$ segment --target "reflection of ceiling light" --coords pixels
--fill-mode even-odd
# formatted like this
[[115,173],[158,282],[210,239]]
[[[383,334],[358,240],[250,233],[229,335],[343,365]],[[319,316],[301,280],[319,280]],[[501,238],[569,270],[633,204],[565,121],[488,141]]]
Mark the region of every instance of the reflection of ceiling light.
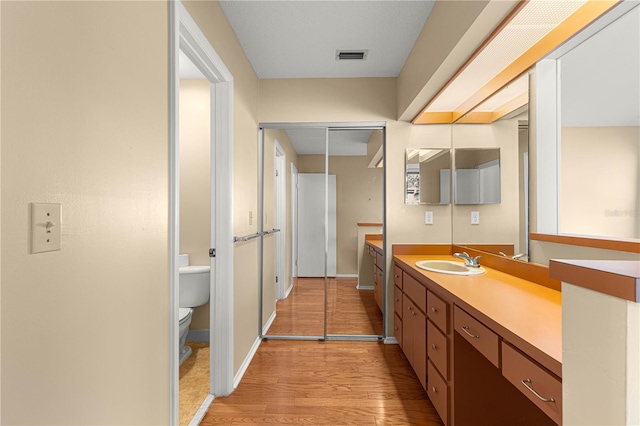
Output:
[[[441,90],[413,120],[414,124],[467,122],[476,114],[476,118],[484,116],[484,120],[497,115],[503,116],[509,113],[508,108],[518,109],[521,105],[523,91],[507,100],[495,101],[498,105],[483,105],[493,94],[508,85],[510,90],[519,83],[514,80],[521,76],[526,77],[526,71],[537,62],[618,3],[618,0],[573,0],[569,1],[551,0],[531,0],[521,2]],[[481,110],[475,110],[478,106],[482,106]]]

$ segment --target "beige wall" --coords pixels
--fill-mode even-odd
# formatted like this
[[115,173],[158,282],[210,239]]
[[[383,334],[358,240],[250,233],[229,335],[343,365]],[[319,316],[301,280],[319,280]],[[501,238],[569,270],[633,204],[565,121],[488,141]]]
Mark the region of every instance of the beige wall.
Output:
[[[501,200],[500,204],[470,205],[455,205],[453,211],[453,242],[457,244],[471,243],[476,244],[514,244],[515,253],[520,253],[519,218],[519,199],[518,119],[496,121],[491,124],[461,124],[453,126],[453,148],[500,148]],[[480,211],[480,225],[471,225],[470,219],[471,211]]]
[[[211,213],[210,204],[211,197],[210,172],[210,83],[206,80],[180,80],[179,126],[180,136],[180,253],[187,253],[190,257],[190,265],[210,265],[210,260],[208,252],[210,246]],[[209,329],[209,319],[210,303],[195,309],[190,328],[195,329]]]
[[569,283],[562,283],[562,290],[562,330],[563,364],[562,368],[563,390],[563,425],[637,425],[640,421],[640,410],[638,402],[640,395],[640,375],[638,360],[640,356],[640,304],[621,299],[594,291]]
[[640,185],[640,127],[563,127],[561,135],[560,214],[560,233],[584,235],[592,235],[619,238],[640,238],[640,200],[638,196],[638,189]]
[[[336,238],[337,274],[358,274],[358,230],[357,223],[381,223],[383,212],[383,174],[381,168],[368,168],[368,158],[364,156],[329,156],[329,175],[336,175]],[[325,155],[299,155],[299,173],[325,173]]]
[[[2,2],[1,46],[2,176],[2,355],[2,424],[168,424],[169,415],[168,162],[168,10],[166,2]],[[29,255],[28,207],[30,202],[62,203],[61,251]]]
[[[258,228],[257,215],[258,197],[257,193],[258,101],[258,80],[218,2],[188,1],[185,6],[233,76],[234,80],[234,125],[233,129],[234,135],[234,235],[241,236],[256,233]],[[258,331],[258,244],[256,239],[247,242],[234,244],[234,365],[237,372],[256,339]],[[251,224],[249,220],[250,211],[253,218]]]

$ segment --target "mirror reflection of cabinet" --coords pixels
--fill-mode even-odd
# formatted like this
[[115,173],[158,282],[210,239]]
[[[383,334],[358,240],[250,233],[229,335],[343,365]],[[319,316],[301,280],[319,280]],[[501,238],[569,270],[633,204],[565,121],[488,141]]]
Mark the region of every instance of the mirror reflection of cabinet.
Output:
[[455,195],[454,200],[456,204],[497,204],[501,202],[500,159],[500,148],[480,149],[473,148],[471,149],[455,149],[454,193]]
[[449,149],[436,149],[407,149],[405,157],[405,204],[421,204],[446,205],[450,203],[451,191],[451,154]]

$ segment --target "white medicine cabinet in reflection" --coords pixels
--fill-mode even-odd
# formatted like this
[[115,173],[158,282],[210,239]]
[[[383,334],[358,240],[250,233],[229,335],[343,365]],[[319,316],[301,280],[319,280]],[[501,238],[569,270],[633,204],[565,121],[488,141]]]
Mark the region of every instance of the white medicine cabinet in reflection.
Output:
[[405,157],[405,204],[420,204],[443,205],[450,204],[451,192],[451,149],[446,149],[435,148],[433,149],[407,149]]
[[[466,148],[453,150],[437,148],[424,148],[422,149],[406,149],[405,156],[405,204],[446,205],[450,204],[452,191],[454,203],[462,205],[483,204],[500,204],[501,197],[500,148]],[[455,166],[452,174],[452,151],[455,158]]]
[[455,204],[499,204],[501,200],[500,148],[470,148],[468,149],[455,149],[455,156],[454,187],[454,200]]

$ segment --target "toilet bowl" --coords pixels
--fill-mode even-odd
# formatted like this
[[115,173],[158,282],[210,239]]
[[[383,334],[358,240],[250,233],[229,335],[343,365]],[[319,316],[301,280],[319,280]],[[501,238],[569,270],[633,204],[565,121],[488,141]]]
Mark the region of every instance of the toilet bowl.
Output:
[[[186,342],[194,308],[205,304],[209,301],[210,275],[210,266],[179,266],[179,359],[181,364],[191,355],[192,351],[190,347],[186,346]],[[181,265],[185,265],[184,264],[181,257]]]
[[185,345],[193,312],[194,308],[179,308],[179,354],[180,364],[190,356],[193,350],[188,346]]

